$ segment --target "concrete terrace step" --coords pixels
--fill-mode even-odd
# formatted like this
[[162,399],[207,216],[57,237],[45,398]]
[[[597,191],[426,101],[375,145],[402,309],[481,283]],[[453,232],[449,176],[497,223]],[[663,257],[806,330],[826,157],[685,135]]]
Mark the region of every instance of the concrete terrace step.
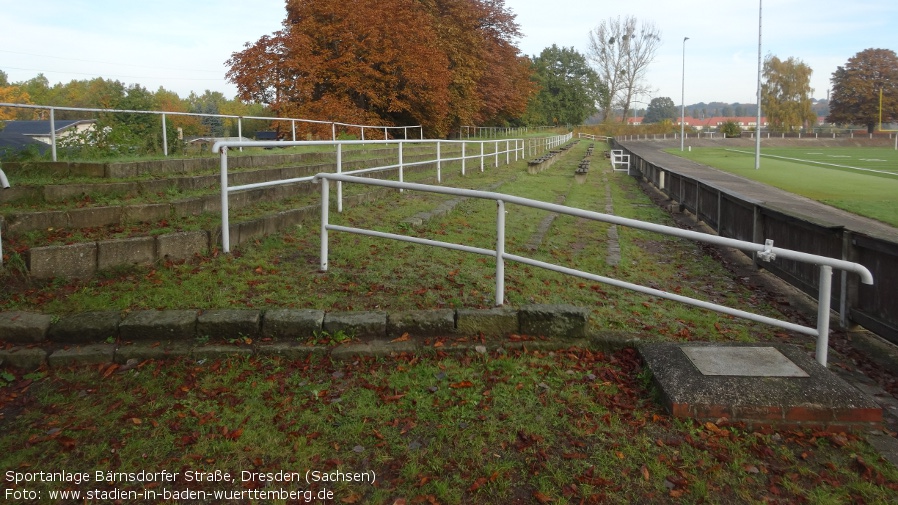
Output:
[[[93,240],[89,238],[64,245],[42,245],[16,249],[24,256],[27,269],[34,278],[89,278],[99,271],[120,266],[151,264],[161,260],[184,260],[206,252],[220,242],[220,225],[201,229],[159,234],[141,232],[127,238]],[[164,219],[176,228],[180,219],[207,214],[218,214],[222,211],[217,175],[172,178],[168,180],[110,184],[119,187],[123,184],[142,185],[175,182],[192,188],[207,187],[209,194],[159,203],[148,203],[15,213],[0,218],[5,240],[30,231],[65,230],[69,231],[88,230],[85,237],[96,236],[95,229],[157,222]],[[261,204],[299,198],[316,190],[309,182],[237,192],[229,196],[229,208],[232,212],[244,209],[251,210],[249,218],[232,217],[230,228],[231,243],[235,245],[291,227],[318,216],[318,203],[311,199],[304,203],[301,198],[295,208],[263,212],[252,212]],[[309,166],[268,168],[230,174],[230,183],[234,185],[307,176],[335,170],[335,165],[323,163]],[[396,163],[391,157],[344,162],[344,170]],[[356,205],[377,199],[385,190],[379,189],[343,197],[347,204]],[[406,167],[407,174],[432,171],[433,164]],[[404,161],[411,162],[430,159],[430,154],[405,154]],[[392,175],[395,169],[381,173]]]
[[[43,161],[19,163],[11,162],[4,163],[4,169],[8,175],[23,171],[31,173],[38,173],[60,178],[126,179],[167,177],[180,174],[217,173],[220,167],[219,156],[155,160],[127,162],[53,162]],[[254,155],[244,155],[234,152],[229,157],[229,169],[237,171],[254,168],[330,162],[334,159],[334,152],[282,153],[270,153]],[[344,151],[344,160],[351,160],[359,154],[364,153],[365,157],[386,157],[395,153],[396,148],[375,148],[362,151],[348,149]],[[424,148],[418,147],[410,147],[405,150],[411,154]]]
[[442,350],[466,350],[490,342],[490,346],[552,345],[544,339],[556,339],[559,347],[582,344],[590,337],[586,334],[588,309],[567,305],[528,305],[515,309],[511,308],[378,312],[331,312],[297,309],[243,310],[145,310],[122,314],[113,311],[76,314],[56,318],[43,314],[27,312],[0,312],[0,332],[6,345],[0,346],[0,364],[22,369],[32,369],[47,365],[51,367],[98,363],[126,363],[130,360],[163,359],[167,357],[190,356],[196,359],[224,357],[236,354],[270,354],[293,357],[316,353],[327,353],[336,358],[361,355],[388,355],[395,352],[414,352],[426,347]]
[[[0,203],[13,204],[3,213],[10,222],[27,221],[27,215],[32,213],[72,211],[103,206],[84,201],[90,199],[118,198],[138,204],[157,203],[160,199],[176,199],[180,191],[194,191],[215,192],[220,186],[220,177],[217,166],[214,173],[128,181],[110,182],[102,181],[36,185],[18,185],[0,192]],[[281,179],[287,179],[335,171],[336,165],[334,159],[322,160],[315,156],[315,162],[285,164],[275,163],[248,168],[232,167],[229,157],[229,185],[241,185]],[[363,159],[343,160],[343,171],[396,163],[396,157],[381,152],[375,157],[370,156]],[[428,154],[409,149],[403,158],[407,162],[415,162],[428,159]],[[166,198],[166,193],[174,193],[172,197]],[[36,206],[44,209],[27,210]],[[240,161],[245,158],[237,157],[232,159]],[[24,209],[16,210],[17,204]],[[269,159],[273,162],[281,157]]]

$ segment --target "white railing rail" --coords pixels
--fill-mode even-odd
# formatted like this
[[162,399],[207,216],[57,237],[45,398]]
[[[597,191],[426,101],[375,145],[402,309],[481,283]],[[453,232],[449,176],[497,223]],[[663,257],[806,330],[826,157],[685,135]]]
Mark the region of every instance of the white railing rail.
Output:
[[582,139],[584,138],[595,141],[599,141],[606,142],[614,138],[613,137],[607,136],[603,136],[591,134],[583,133],[578,133],[578,138]]
[[[525,153],[551,149],[570,140],[571,134],[534,139],[462,140],[400,140],[348,141],[304,141],[300,142],[280,141],[218,141],[212,147],[212,152],[220,154],[221,220],[222,251],[226,253],[230,252],[229,194],[234,192],[304,182],[313,181],[317,175],[232,186],[228,182],[228,148],[249,147],[334,146],[336,156],[334,172],[353,175],[397,169],[399,181],[404,181],[404,168],[421,165],[435,164],[437,182],[442,182],[442,165],[451,162],[460,162],[462,175],[465,175],[469,161],[476,160],[480,171],[483,173],[487,159],[491,159],[493,167],[499,167],[500,159],[504,155],[505,164],[511,163],[512,152],[516,161],[525,157]],[[343,146],[380,145],[397,145],[398,162],[394,164],[381,165],[343,172]],[[409,162],[404,160],[405,145],[434,145],[436,153],[434,158],[421,161]],[[444,157],[442,147],[450,145],[460,146],[461,156]],[[338,212],[343,212],[342,183],[337,181],[337,200]],[[485,146],[490,146],[490,151],[486,150]],[[474,146],[473,153],[468,149]]]
[[402,130],[404,139],[408,139],[410,129],[419,131],[420,138],[424,138],[423,129],[420,125],[412,126],[387,126],[365,125],[328,121],[294,118],[230,115],[224,114],[159,111],[134,110],[99,108],[87,108],[7,103],[0,103],[0,107],[8,107],[49,110],[51,145],[51,155],[52,161],[57,161],[57,145],[55,121],[55,111],[75,111],[95,113],[123,113],[157,115],[161,116],[162,124],[161,135],[163,143],[163,155],[168,156],[167,116],[178,116],[211,117],[237,120],[238,137],[242,137],[242,123],[243,119],[252,120],[262,120],[272,122],[290,122],[291,128],[292,141],[296,141],[296,123],[331,125],[332,140],[337,140],[337,126],[348,128],[359,128],[363,141],[366,129],[371,130],[382,131],[386,139],[390,131]]
[[[625,154],[623,150],[617,149],[612,149],[610,152],[610,159],[613,171],[625,171],[630,174],[630,154]],[[621,166],[626,168],[618,168]]]
[[[634,291],[813,336],[817,337],[816,360],[826,367],[832,274],[834,268],[858,274],[864,284],[873,284],[873,278],[868,269],[857,263],[773,247],[772,241],[760,244],[661,225],[498,193],[357,177],[351,175],[322,173],[314,177],[321,182],[321,236],[320,271],[328,271],[328,232],[339,231],[445,248],[494,257],[496,261],[496,277],[495,298],[497,307],[504,304],[504,261],[510,260]],[[506,203],[510,203],[607,223],[624,226],[736,249],[755,252],[762,260],[771,261],[777,256],[801,262],[815,264],[820,266],[817,327],[808,327],[741,310],[549,263],[505,252],[505,225]],[[365,229],[329,224],[329,181],[346,182],[491,200],[497,201],[496,246],[494,250]]]

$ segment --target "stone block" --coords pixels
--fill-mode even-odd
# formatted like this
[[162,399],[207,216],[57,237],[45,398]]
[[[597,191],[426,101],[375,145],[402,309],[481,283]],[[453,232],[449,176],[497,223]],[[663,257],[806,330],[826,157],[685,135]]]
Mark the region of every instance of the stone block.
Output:
[[131,162],[127,163],[115,163],[106,165],[104,174],[105,178],[118,179],[132,178],[138,176],[138,168],[136,162]]
[[68,214],[64,211],[46,211],[42,212],[13,213],[7,216],[8,226],[9,232],[22,232],[36,230],[46,230],[50,228],[65,228],[69,226],[69,219]]
[[520,332],[526,335],[551,337],[580,338],[585,336],[589,311],[584,308],[567,305],[549,305],[535,304],[523,306],[519,310]]
[[519,325],[518,312],[509,308],[500,307],[489,309],[458,309],[457,313],[456,330],[458,334],[466,336],[477,336],[482,332],[484,336],[495,337],[501,337],[511,334],[519,333]]
[[97,269],[97,247],[95,242],[58,246],[51,246],[31,248],[28,252],[28,267],[31,275],[36,278],[64,277],[69,278],[88,278],[93,276]]
[[272,309],[266,311],[263,318],[261,334],[263,338],[278,339],[301,339],[310,337],[323,330],[324,311],[305,309]]
[[137,173],[138,176],[155,175],[162,175],[166,173],[164,171],[159,169],[159,165],[154,161],[137,161],[139,162],[134,162],[136,167]]
[[165,203],[160,203],[158,204],[152,204],[130,205],[124,208],[124,212],[122,218],[123,222],[139,222],[152,223],[157,222],[163,219],[170,219],[172,212],[171,204]]
[[59,321],[51,326],[48,335],[49,339],[56,342],[71,343],[96,343],[103,342],[110,338],[116,339],[118,335],[118,326],[121,321],[120,314],[116,311],[101,311],[97,312],[87,312],[62,316]]
[[41,188],[35,187],[9,187],[0,192],[0,203],[27,201],[37,202],[41,200],[43,194]]
[[181,217],[182,216],[199,215],[203,213],[203,201],[200,199],[193,198],[191,199],[187,199],[175,201],[170,203],[173,215]]
[[264,235],[270,235],[276,233],[286,228],[284,216],[282,212],[279,212],[275,214],[266,216],[262,218],[263,223]]
[[[218,247],[222,245],[222,240],[221,227],[217,225],[210,233],[210,247]],[[239,235],[239,223],[235,223],[231,222],[229,226],[230,245],[232,248],[238,243]]]
[[323,330],[333,336],[338,332],[342,332],[349,337],[363,339],[386,338],[386,326],[387,316],[385,312],[365,311],[358,312],[337,312],[327,313],[324,318],[323,325]]
[[227,309],[204,310],[197,318],[196,334],[201,337],[206,336],[217,339],[234,339],[244,337],[256,338],[260,334],[261,312],[257,310]]
[[201,171],[208,169],[214,168],[215,164],[218,160],[217,158],[188,158],[184,160],[184,164],[185,170],[189,173]]
[[157,195],[160,193],[165,193],[174,189],[178,189],[178,185],[174,182],[176,179],[162,178],[164,179],[153,179],[139,182],[140,192],[146,195]]
[[455,310],[419,310],[388,313],[387,323],[387,336],[392,338],[401,336],[405,333],[417,337],[447,336],[455,334]]
[[119,326],[120,335],[122,340],[184,340],[194,338],[196,326],[197,314],[196,310],[168,310],[164,311],[148,310],[131,312],[122,320]]
[[192,343],[184,342],[169,342],[163,345],[159,345],[155,343],[151,344],[143,342],[133,342],[121,345],[117,348],[114,357],[116,363],[124,364],[131,360],[143,361],[148,360],[156,360],[160,361],[180,357],[189,356],[192,351]]
[[0,365],[15,368],[22,370],[34,370],[39,368],[45,364],[47,360],[47,353],[44,349],[38,348],[15,347],[8,349],[0,349]]
[[287,342],[273,342],[275,343],[261,345],[256,348],[258,354],[269,356],[274,356],[288,360],[292,360],[304,358],[312,354],[326,354],[329,349],[323,346],[310,346]]
[[209,189],[216,189],[220,200],[220,176],[200,176],[185,178],[184,181],[184,189],[196,190]]
[[[239,231],[239,239],[235,242],[238,244],[249,242],[257,238],[261,238],[265,236],[265,232],[266,224],[265,219],[254,219],[249,221],[241,222],[238,227]],[[234,241],[232,237],[232,242]]]
[[[220,194],[214,194],[201,197],[199,200],[202,205],[203,212],[210,213],[221,213],[221,198]],[[229,201],[229,207],[233,207]]]
[[43,314],[19,311],[8,311],[6,312],[0,312],[0,340],[12,343],[27,343],[44,341],[51,325],[52,317],[48,315]]
[[194,348],[191,353],[192,358],[196,360],[211,360],[226,359],[235,356],[248,356],[254,354],[254,349],[249,346],[225,345],[207,345]]
[[47,362],[50,367],[63,367],[77,365],[108,363],[112,363],[116,346],[112,344],[99,344],[95,345],[88,345],[56,350],[50,353],[47,357]]
[[75,198],[79,199],[85,195],[89,195],[91,192],[92,185],[86,184],[48,184],[43,187],[43,197],[46,202],[60,202]]
[[146,236],[104,241],[97,242],[97,270],[102,270],[120,266],[145,265],[153,263],[156,258],[156,237]]
[[70,164],[70,173],[74,176],[78,176],[96,178],[101,178],[105,176],[106,166],[104,163],[92,163],[79,162]]
[[209,249],[209,239],[207,231],[198,231],[182,232],[160,235],[156,237],[156,254],[159,259],[167,258],[171,260],[180,260],[193,258],[197,254],[203,254]]
[[69,222],[70,227],[75,228],[88,228],[119,224],[122,220],[122,207],[114,206],[108,206],[104,207],[92,207],[68,210]]

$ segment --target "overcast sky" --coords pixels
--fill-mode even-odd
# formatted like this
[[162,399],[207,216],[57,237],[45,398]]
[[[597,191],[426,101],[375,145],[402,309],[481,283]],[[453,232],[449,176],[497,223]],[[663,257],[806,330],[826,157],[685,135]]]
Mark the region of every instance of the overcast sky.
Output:
[[[12,82],[27,80],[42,72],[53,83],[99,77],[140,84],[154,91],[162,86],[183,96],[208,89],[233,97],[237,90],[224,79],[226,59],[245,44],[278,30],[285,15],[283,0],[150,0],[45,0],[36,4],[19,0],[0,0],[0,67]],[[588,33],[604,20],[631,15],[659,28],[663,42],[648,73],[649,84],[656,92],[637,98],[646,103],[655,97],[669,97],[679,105],[683,79],[683,37],[690,37],[685,46],[685,103],[712,101],[754,103],[757,79],[759,2],[628,0],[615,2],[591,0],[504,0],[516,16],[524,36],[517,43],[523,54],[534,56],[553,43],[588,53]],[[801,59],[813,69],[812,84],[815,98],[826,98],[832,73],[850,57],[867,48],[898,49],[898,2],[891,0],[817,1],[769,0],[763,4],[762,55]]]

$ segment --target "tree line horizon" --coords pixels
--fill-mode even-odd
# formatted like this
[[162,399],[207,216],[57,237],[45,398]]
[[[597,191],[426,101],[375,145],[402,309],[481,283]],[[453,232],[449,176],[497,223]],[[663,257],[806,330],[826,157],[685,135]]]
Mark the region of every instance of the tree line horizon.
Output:
[[[655,93],[645,75],[663,38],[653,23],[630,16],[605,19],[590,31],[587,53],[553,44],[538,55],[524,56],[515,43],[521,33],[513,12],[500,0],[359,0],[352,2],[318,2],[307,0],[287,0],[282,28],[232,53],[225,77],[238,88],[233,100],[218,92],[191,93],[186,99],[161,87],[156,91],[99,77],[51,86],[43,74],[24,82],[11,83],[0,68],[0,102],[95,108],[109,108],[249,116],[274,116],[388,126],[421,125],[429,138],[453,136],[465,125],[510,127],[584,124],[590,118],[613,126],[634,115],[636,98]],[[870,49],[857,53],[833,73],[830,101],[814,110],[810,85],[811,68],[797,57],[781,58],[768,54],[764,61],[761,106],[772,130],[789,132],[816,124],[818,112],[826,111],[828,122],[866,126],[871,133],[879,121],[881,93],[883,122],[898,122],[898,57],[892,49]],[[757,104],[711,102],[713,114],[701,103],[688,106],[692,117],[724,116],[754,115]],[[681,114],[670,97],[654,96],[645,108],[643,123],[673,123]],[[220,119],[183,117],[173,121],[186,135],[223,133],[230,125]],[[0,119],[34,119],[35,110],[0,108]],[[302,125],[304,135],[330,135],[314,125]]]

